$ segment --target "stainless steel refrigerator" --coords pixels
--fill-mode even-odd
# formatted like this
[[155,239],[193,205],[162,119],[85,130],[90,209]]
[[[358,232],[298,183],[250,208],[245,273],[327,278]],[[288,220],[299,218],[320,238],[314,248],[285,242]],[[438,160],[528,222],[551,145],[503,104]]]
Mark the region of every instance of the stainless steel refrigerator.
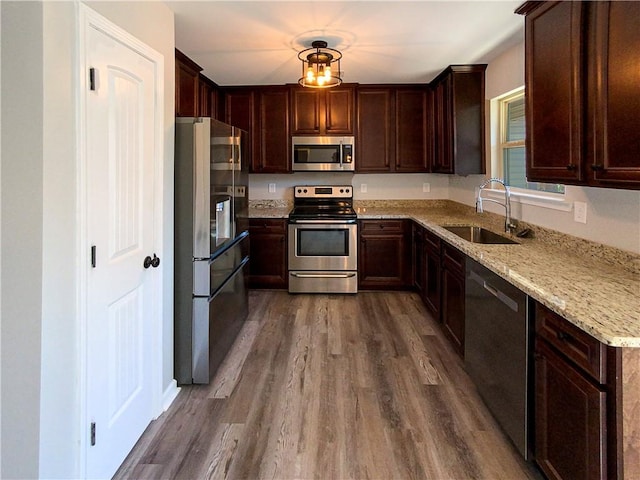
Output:
[[174,315],[175,377],[179,384],[208,383],[226,355],[248,314],[248,272],[249,250],[248,215],[248,162],[242,155],[247,137],[246,132],[213,119],[185,117],[176,119],[175,148],[175,284]]

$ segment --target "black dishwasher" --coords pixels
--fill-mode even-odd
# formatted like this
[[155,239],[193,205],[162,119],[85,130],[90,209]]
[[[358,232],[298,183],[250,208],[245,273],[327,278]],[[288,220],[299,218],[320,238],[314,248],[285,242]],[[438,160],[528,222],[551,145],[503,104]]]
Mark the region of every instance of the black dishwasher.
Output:
[[510,438],[525,459],[529,459],[529,408],[530,361],[529,357],[531,334],[526,294],[478,263],[468,258],[466,263],[465,318],[465,368],[475,384],[482,398],[504,431]]

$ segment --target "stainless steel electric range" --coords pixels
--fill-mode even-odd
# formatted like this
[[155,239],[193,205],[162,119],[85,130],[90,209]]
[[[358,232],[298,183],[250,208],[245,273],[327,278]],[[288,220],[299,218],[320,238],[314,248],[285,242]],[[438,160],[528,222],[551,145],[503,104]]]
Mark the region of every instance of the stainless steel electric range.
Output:
[[290,293],[357,293],[357,216],[353,206],[353,189],[351,185],[339,185],[335,186],[294,186],[294,208],[289,214],[288,237],[289,289]]

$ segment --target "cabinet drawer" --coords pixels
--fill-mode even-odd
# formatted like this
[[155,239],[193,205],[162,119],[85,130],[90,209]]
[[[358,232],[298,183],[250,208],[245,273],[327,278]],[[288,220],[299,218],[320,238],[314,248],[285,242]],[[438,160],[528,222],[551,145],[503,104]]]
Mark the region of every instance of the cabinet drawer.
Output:
[[426,229],[424,231],[424,236],[425,246],[434,252],[439,254],[441,245],[441,241],[440,237]]
[[286,234],[287,221],[283,219],[261,219],[256,218],[250,219],[249,226],[251,231],[263,233],[279,233]]
[[370,233],[374,233],[378,234],[383,233],[400,233],[404,232],[404,225],[403,220],[365,220],[361,222],[361,233],[365,234]]
[[465,261],[466,255],[455,248],[451,246],[445,242],[442,242],[442,254],[443,264],[446,269],[453,273],[463,277],[465,276]]
[[536,334],[554,346],[572,362],[595,380],[602,384],[606,383],[606,346],[591,336],[541,304],[536,304]]

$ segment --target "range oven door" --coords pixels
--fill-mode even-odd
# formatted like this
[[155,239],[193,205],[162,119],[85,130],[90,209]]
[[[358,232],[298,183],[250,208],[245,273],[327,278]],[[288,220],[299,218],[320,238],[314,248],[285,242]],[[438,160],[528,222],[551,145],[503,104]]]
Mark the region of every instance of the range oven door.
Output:
[[357,293],[357,223],[337,223],[333,221],[326,221],[316,220],[289,224],[289,293]]
[[357,223],[339,223],[328,221],[308,221],[296,223],[290,223],[288,227],[288,262],[290,271],[357,271]]

